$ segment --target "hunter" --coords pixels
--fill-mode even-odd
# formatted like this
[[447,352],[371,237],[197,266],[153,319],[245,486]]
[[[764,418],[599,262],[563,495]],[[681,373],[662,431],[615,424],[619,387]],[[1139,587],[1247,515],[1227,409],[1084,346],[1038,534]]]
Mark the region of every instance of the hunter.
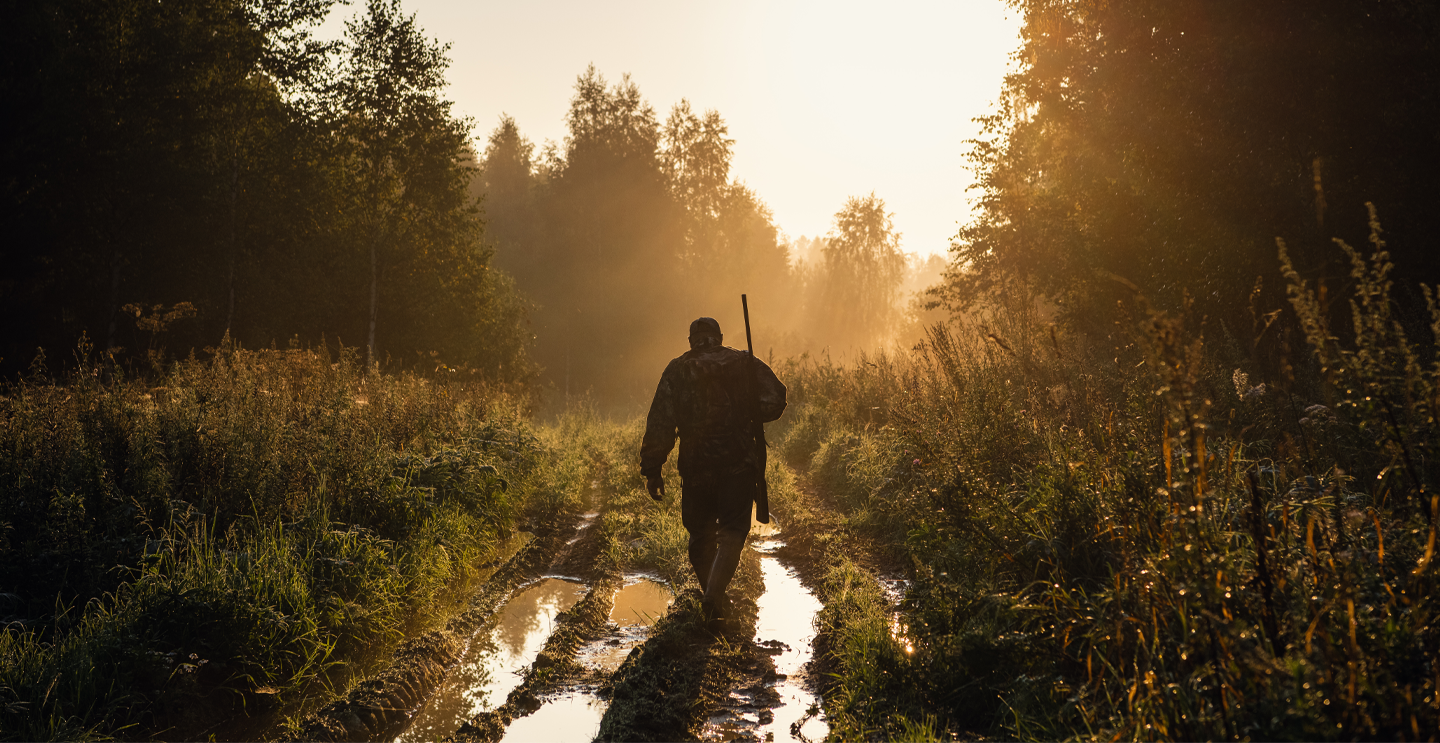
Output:
[[762,423],[778,419],[786,407],[786,389],[767,365],[747,352],[726,347],[717,320],[703,316],[690,324],[689,351],[669,363],[662,375],[649,411],[641,452],[641,473],[646,479],[649,495],[658,502],[666,493],[661,471],[679,435],[680,443],[678,466],[682,487],[681,503],[682,521],[689,535],[688,556],[704,596],[703,605],[707,618],[724,620],[731,612],[726,590],[736,570],[751,526],[752,503],[763,497],[764,447]]

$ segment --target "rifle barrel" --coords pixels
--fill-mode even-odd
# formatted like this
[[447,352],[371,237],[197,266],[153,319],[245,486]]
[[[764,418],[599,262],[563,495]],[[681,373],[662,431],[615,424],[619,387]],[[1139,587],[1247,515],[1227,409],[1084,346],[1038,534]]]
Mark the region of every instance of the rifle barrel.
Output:
[[742,294],[742,306],[744,317],[745,327],[747,339],[747,348],[752,356],[754,355],[753,346],[748,309],[748,302],[746,294]]

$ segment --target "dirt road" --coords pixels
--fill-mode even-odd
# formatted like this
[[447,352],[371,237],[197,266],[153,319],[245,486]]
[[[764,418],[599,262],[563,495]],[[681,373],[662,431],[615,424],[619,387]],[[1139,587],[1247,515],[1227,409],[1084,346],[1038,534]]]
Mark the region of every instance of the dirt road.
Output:
[[[337,740],[461,741],[546,740],[820,740],[827,735],[813,656],[814,617],[823,607],[809,587],[818,582],[820,566],[813,561],[815,534],[800,535],[792,547],[785,528],[756,524],[732,588],[737,616],[720,628],[702,621],[698,588],[686,569],[650,570],[633,556],[657,551],[645,541],[666,539],[663,529],[625,529],[619,514],[636,506],[635,499],[592,496],[588,512],[562,514],[534,531],[480,588],[470,610],[441,631],[405,643],[390,668],[305,720],[298,738]],[[777,508],[777,522],[816,525],[813,508],[795,503]]]

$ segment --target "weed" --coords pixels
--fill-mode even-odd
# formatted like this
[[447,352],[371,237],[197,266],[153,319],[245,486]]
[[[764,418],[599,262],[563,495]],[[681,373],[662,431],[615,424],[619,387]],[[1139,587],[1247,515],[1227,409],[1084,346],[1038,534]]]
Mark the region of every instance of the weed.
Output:
[[[974,733],[1018,738],[1235,739],[1424,738],[1440,726],[1434,649],[1440,641],[1435,622],[1433,413],[1440,380],[1435,341],[1410,341],[1389,296],[1389,264],[1377,226],[1368,257],[1345,247],[1354,265],[1353,331],[1343,337],[1328,330],[1323,299],[1285,262],[1293,306],[1313,355],[1283,364],[1279,378],[1251,381],[1255,370],[1235,369],[1234,342],[1214,348],[1197,318],[1138,310],[1133,332],[1119,331],[1107,341],[1065,335],[1028,312],[996,312],[986,323],[936,328],[912,355],[870,358],[848,369],[804,360],[785,369],[794,410],[776,445],[839,508],[840,529],[892,546],[910,566],[912,584],[896,621],[914,652],[905,652],[887,622],[888,605],[861,568],[837,559],[824,588],[823,633],[838,677],[826,703],[833,730],[846,737]],[[1431,303],[1433,332],[1440,341],[1440,314]]]
[[289,709],[354,675],[376,651],[453,614],[484,559],[527,509],[545,509],[544,498],[531,498],[551,477],[546,451],[521,418],[520,406],[487,390],[365,370],[348,351],[337,357],[310,350],[252,352],[226,346],[208,360],[182,360],[149,384],[88,362],[82,346],[78,370],[62,381],[36,375],[6,387],[0,397],[0,521],[7,525],[0,546],[0,589],[7,597],[0,647],[0,728],[7,739],[196,736],[221,720]]

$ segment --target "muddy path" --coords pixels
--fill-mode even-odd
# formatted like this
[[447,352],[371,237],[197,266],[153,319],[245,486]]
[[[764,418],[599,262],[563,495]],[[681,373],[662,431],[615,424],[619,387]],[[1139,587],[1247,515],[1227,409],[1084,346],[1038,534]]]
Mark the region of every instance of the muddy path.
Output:
[[[904,555],[885,549],[880,542],[845,519],[843,507],[821,488],[813,483],[805,471],[786,469],[791,478],[791,497],[782,504],[786,538],[777,554],[807,588],[823,602],[832,601],[836,585],[826,585],[833,569],[843,561],[859,568],[859,574],[874,582],[889,602],[890,634],[903,641],[905,631],[900,610],[910,585],[908,564]],[[812,644],[813,654],[806,669],[813,691],[822,698],[834,693],[844,672],[832,651],[840,641],[841,627],[820,620],[815,628]]]
[[[484,674],[464,674],[429,702],[425,712],[438,707],[455,706],[467,713],[458,723],[426,727],[424,718],[400,737],[401,742],[446,739],[458,741],[498,741],[504,739],[514,720],[535,716],[557,692],[593,685],[594,670],[581,660],[582,650],[605,637],[625,578],[605,547],[605,537],[600,529],[583,529],[552,564],[547,576],[529,587],[508,605],[494,628],[502,633],[519,624],[526,628],[526,640],[504,639],[492,632],[492,647],[476,655],[477,664],[488,662],[493,671],[487,679]],[[543,596],[554,593],[559,600],[548,602],[552,614],[540,608],[548,603],[541,599],[533,607],[522,599],[529,595]],[[508,652],[496,653],[499,644],[506,646]],[[586,516],[598,520],[599,511]]]
[[701,614],[699,590],[687,571],[671,572],[671,580],[639,570],[628,558],[637,544],[656,535],[611,529],[611,512],[636,507],[632,499],[603,499],[597,511],[566,516],[538,533],[486,582],[467,613],[442,630],[405,643],[389,668],[307,719],[297,739],[489,742],[493,741],[686,740],[808,741],[824,739],[829,731],[823,714],[824,660],[814,657],[827,550],[846,537],[816,494],[791,488],[792,496],[776,506],[778,527],[755,524],[731,590],[736,616],[722,623],[707,622]]
[[752,524],[751,540],[731,589],[738,617],[718,631],[706,624],[700,615],[698,587],[689,581],[670,614],[657,624],[652,638],[630,655],[610,680],[610,704],[596,737],[601,740],[695,740],[800,741],[825,739],[827,732],[820,695],[820,664],[814,661],[815,619],[822,606],[811,587],[819,584],[824,566],[811,558],[810,537],[803,535],[792,546],[790,530],[780,525],[793,522],[798,526],[814,521],[803,516],[816,509],[808,505],[790,509],[779,507],[773,525]]
[[429,632],[400,644],[382,672],[358,684],[341,699],[331,702],[303,719],[295,731],[281,738],[288,740],[349,741],[392,740],[410,725],[417,711],[443,683],[457,663],[465,657],[478,631],[492,621],[498,610],[522,588],[540,578],[548,567],[572,553],[577,534],[583,534],[593,521],[578,513],[562,513],[539,525],[533,533],[516,533],[513,552],[481,585],[465,611],[448,622],[443,629]]

